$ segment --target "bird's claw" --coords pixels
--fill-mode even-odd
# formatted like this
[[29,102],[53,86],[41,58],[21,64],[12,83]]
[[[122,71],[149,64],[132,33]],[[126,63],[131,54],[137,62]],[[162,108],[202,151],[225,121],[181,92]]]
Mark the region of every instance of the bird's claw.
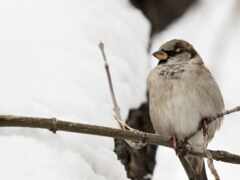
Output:
[[171,135],[170,142],[170,143],[174,150],[177,151],[177,139],[175,135],[173,135],[172,137]]
[[201,124],[203,131],[203,136],[206,136],[208,132],[208,119],[207,118],[203,118]]
[[178,141],[175,135],[171,137],[170,140],[171,145],[178,156],[179,155],[184,156],[187,152],[190,148],[191,150],[190,144],[186,141]]

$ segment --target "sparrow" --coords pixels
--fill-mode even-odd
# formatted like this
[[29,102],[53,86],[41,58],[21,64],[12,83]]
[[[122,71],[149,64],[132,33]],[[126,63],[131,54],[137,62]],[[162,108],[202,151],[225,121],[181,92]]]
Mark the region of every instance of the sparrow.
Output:
[[[158,65],[148,74],[147,82],[149,97],[149,108],[151,121],[155,132],[167,138],[166,140],[172,139],[174,148],[176,148],[176,141],[184,141],[192,134],[197,131],[200,124],[204,119],[204,118],[212,116],[224,111],[224,104],[222,95],[216,82],[209,70],[205,66],[201,57],[190,43],[179,39],[173,39],[163,44],[158,51],[154,52],[153,55],[158,61]],[[178,156],[190,180],[207,180],[203,158],[187,154]],[[220,118],[208,125],[207,130],[207,138],[203,138],[205,137],[202,130],[190,138],[187,143],[196,151],[203,152],[206,148],[209,141],[213,138],[216,131],[221,126],[222,118]]]

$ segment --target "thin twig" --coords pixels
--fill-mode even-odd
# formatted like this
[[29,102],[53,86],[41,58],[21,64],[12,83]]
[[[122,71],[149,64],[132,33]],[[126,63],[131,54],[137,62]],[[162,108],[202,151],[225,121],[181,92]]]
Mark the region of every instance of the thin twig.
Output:
[[122,119],[120,111],[120,107],[118,105],[116,97],[114,91],[111,75],[110,70],[106,56],[104,49],[104,43],[102,42],[100,42],[99,45],[100,50],[102,54],[105,65],[106,75],[107,73],[108,82],[109,86],[112,99],[113,105],[114,106],[113,111],[115,115],[115,119],[116,119],[119,125],[123,130],[125,128],[123,127],[121,121],[122,123]]
[[206,153],[208,155],[207,162],[209,168],[212,175],[214,176],[215,180],[220,180],[220,177],[214,165],[214,163],[211,155],[207,150]]
[[[139,131],[136,129],[132,128],[125,123],[122,118],[119,105],[118,105],[116,97],[114,91],[111,75],[110,69],[108,63],[106,54],[104,50],[104,43],[102,42],[100,42],[99,45],[100,50],[102,54],[105,65],[106,75],[107,73],[108,82],[112,99],[114,108],[113,107],[114,118],[118,123],[121,129],[126,130],[135,131]],[[146,146],[146,145],[147,144],[142,141],[136,141],[124,140],[129,146],[135,149],[140,149]]]
[[[0,127],[25,127],[36,128],[47,129],[52,132],[63,131],[77,133],[89,134],[94,135],[109,137],[121,139],[126,139],[134,141],[142,141],[151,144],[160,145],[172,148],[170,141],[166,141],[167,138],[160,135],[149,133],[142,132],[138,131],[128,131],[117,129],[106,127],[71,122],[59,120],[55,118],[46,118],[28,117],[12,116],[8,116],[0,115]],[[240,164],[240,156],[224,151],[218,151],[208,150],[214,160],[226,162],[234,164]],[[187,149],[187,153],[193,155],[207,158],[207,154],[203,152],[196,152],[190,149]]]
[[[214,176],[215,180],[220,180],[220,177],[217,171],[217,170],[214,165],[214,161],[213,161],[211,153],[209,153],[206,149],[205,153],[207,154],[207,164],[210,171],[213,176]],[[209,138],[208,129],[209,128],[205,120],[204,120],[202,124],[203,124],[203,132],[204,144],[204,148],[207,149],[208,141]]]
[[[204,130],[204,126],[207,126],[214,121],[225,116],[226,115],[236,112],[239,112],[240,110],[240,105],[229,110],[227,110],[223,112],[216,114],[216,115],[204,118],[204,123],[200,122],[198,129],[187,137],[185,140],[187,141],[197,134],[199,131],[203,130],[203,136],[206,132],[207,134],[207,130]],[[212,173],[215,178],[215,180],[220,180],[219,174],[218,173],[214,165],[213,160],[213,159],[217,160],[218,159],[213,158],[212,153],[209,153],[209,150],[206,150],[205,153],[207,156],[207,163],[211,173]],[[224,157],[228,153],[223,151],[221,152]]]
[[110,91],[114,107],[114,108],[119,109],[119,108],[115,94],[112,81],[110,70],[106,56],[104,49],[104,45],[103,42],[100,42],[99,45],[99,47],[103,57],[106,72],[108,80]]
[[[207,117],[203,120],[206,122],[207,126],[208,125],[214,121],[225,116],[226,115],[228,115],[235,112],[239,112],[240,110],[240,106],[237,106],[229,110],[227,110],[223,112],[217,114],[213,116]],[[203,129],[203,125],[204,124],[200,123],[198,129],[187,137],[186,140],[188,140],[192,138],[194,136],[200,131]]]

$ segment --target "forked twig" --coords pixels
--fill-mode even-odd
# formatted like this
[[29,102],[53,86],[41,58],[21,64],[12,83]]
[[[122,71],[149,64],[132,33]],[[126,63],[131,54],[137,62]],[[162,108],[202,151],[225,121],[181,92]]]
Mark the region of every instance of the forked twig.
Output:
[[[240,110],[240,106],[237,106],[231,109],[227,110],[226,110],[223,112],[216,114],[216,115],[204,118],[204,120],[206,123],[208,125],[214,121],[220,118],[235,112],[239,112]],[[198,129],[187,137],[186,140],[189,140],[190,139],[194,136],[200,131],[203,129],[203,123],[200,123]]]
[[207,163],[210,170],[210,171],[214,177],[215,179],[216,180],[220,180],[220,177],[214,165],[213,159],[211,153],[208,153],[210,152],[206,150],[206,152],[205,152],[207,156]]
[[[106,75],[107,73],[108,82],[112,99],[113,105],[114,106],[113,108],[114,118],[118,123],[121,129],[126,130],[130,130],[137,131],[126,124],[123,120],[121,114],[119,105],[118,105],[116,97],[114,91],[111,75],[110,70],[107,59],[104,49],[104,43],[102,42],[100,42],[99,45],[100,50],[102,54],[105,65]],[[129,141],[128,144],[132,143],[134,143]]]
[[209,128],[207,123],[204,119],[202,124],[203,128],[203,132],[204,144],[205,152],[207,156],[207,164],[210,171],[213,176],[214,176],[215,180],[220,180],[220,177],[218,173],[216,168],[215,168],[213,159],[211,153],[207,150],[208,140],[209,139],[208,128]]
[[[235,112],[239,112],[240,110],[240,106],[237,106],[233,108],[217,114],[216,115],[204,118],[204,120],[201,120],[205,123],[200,122],[198,129],[187,137],[185,140],[186,141],[190,140],[192,137],[196,135],[199,131],[203,130],[203,135],[205,136],[207,132],[207,130],[205,130],[206,126],[207,128],[209,124],[218,119],[224,117],[224,116]],[[210,171],[215,178],[215,180],[220,180],[220,178],[216,169],[213,162],[212,154],[211,154],[207,149],[205,153],[207,156],[207,163],[210,170]]]
[[[113,109],[114,114],[114,118],[118,123],[121,129],[126,130],[135,131],[135,132],[139,131],[139,130],[132,128],[126,124],[123,120],[121,116],[120,109],[120,108],[118,105],[116,97],[114,91],[111,75],[109,66],[107,60],[106,55],[104,49],[104,43],[102,42],[100,42],[99,45],[100,50],[102,54],[105,65],[106,75],[107,73],[108,82],[112,99],[114,108]],[[140,149],[146,146],[146,143],[142,141],[136,141],[124,140],[129,146],[135,149]]]

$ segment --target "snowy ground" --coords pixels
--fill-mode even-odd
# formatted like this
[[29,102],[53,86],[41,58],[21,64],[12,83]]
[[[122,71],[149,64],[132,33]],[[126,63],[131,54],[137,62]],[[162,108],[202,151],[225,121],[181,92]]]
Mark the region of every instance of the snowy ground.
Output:
[[[224,97],[226,108],[230,108],[240,104],[240,98],[239,93],[240,89],[239,78],[239,73],[240,65],[239,58],[240,38],[239,34],[240,30],[240,2],[237,0],[227,0],[223,1],[211,0],[202,0],[183,17],[155,38],[153,50],[156,50],[164,41],[174,38],[179,38],[187,40],[192,43],[201,55],[209,68],[213,73],[222,91]],[[227,150],[234,153],[240,154],[240,146],[238,140],[240,134],[239,130],[240,124],[239,120],[240,114],[236,114],[226,117],[222,128],[210,145],[209,147],[213,149],[218,149]],[[178,168],[181,166],[174,154],[174,152],[166,148],[159,147],[157,158],[158,165],[155,171],[154,180],[167,179],[187,179],[183,169],[184,168]],[[237,165],[228,164],[217,162],[216,166],[222,179],[236,179],[239,175],[239,166]],[[213,179],[210,174],[211,179]]]
[[[107,81],[100,52],[97,45],[100,40],[104,41],[112,70],[113,78],[117,96],[125,118],[129,108],[138,106],[145,98],[145,85],[144,81],[149,68],[148,56],[146,50],[148,37],[149,25],[140,13],[129,5],[127,0],[116,1],[108,0],[59,0],[44,0],[40,1],[28,0],[9,0],[0,2],[0,80],[1,84],[0,97],[0,114],[8,114],[49,117],[55,117],[66,120],[116,127],[116,123],[112,120],[111,103]],[[58,133],[54,136],[49,131],[14,128],[0,128],[0,157],[1,161],[0,166],[1,171],[0,178],[5,180],[20,179],[30,180],[35,179],[80,180],[91,180],[95,179],[104,180],[122,180],[127,179],[124,169],[113,152],[113,141],[109,138],[104,138],[66,133]]]

